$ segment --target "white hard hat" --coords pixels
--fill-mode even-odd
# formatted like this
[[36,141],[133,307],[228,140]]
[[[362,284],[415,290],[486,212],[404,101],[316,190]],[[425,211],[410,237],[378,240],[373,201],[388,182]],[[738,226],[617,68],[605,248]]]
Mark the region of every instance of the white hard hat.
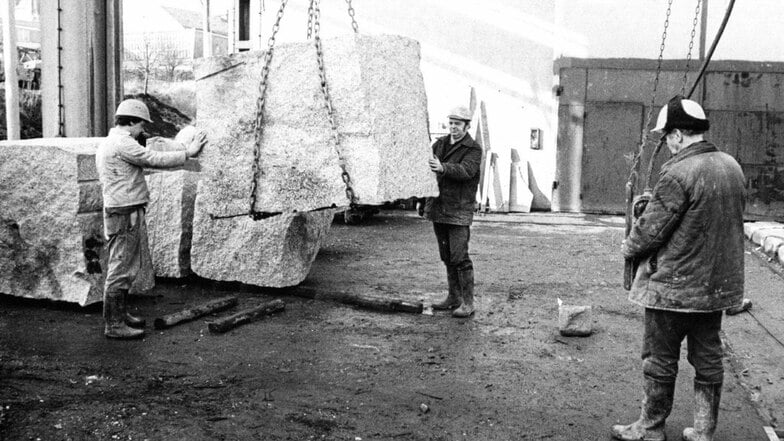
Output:
[[136,117],[152,123],[148,108],[147,107],[144,102],[136,99],[126,99],[119,104],[115,112],[115,116],[127,116]]
[[674,129],[686,129],[698,131],[707,131],[710,125],[702,107],[697,102],[687,99],[679,95],[673,98],[660,110],[655,127],[650,131],[655,132],[667,132]]
[[448,114],[448,118],[461,120],[469,123],[472,119],[472,115],[469,109],[463,106],[457,106],[452,109]]

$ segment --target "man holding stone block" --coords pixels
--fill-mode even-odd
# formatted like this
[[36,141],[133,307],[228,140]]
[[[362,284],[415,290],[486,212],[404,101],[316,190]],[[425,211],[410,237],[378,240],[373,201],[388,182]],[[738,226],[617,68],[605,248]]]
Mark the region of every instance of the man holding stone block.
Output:
[[[141,100],[129,99],[120,103],[115,114],[115,126],[98,148],[95,156],[98,173],[102,184],[104,233],[109,253],[104,290],[103,311],[105,326],[104,334],[107,338],[131,339],[144,337],[144,321],[127,313],[126,305],[127,294],[141,266],[143,258],[151,258],[143,250],[148,247],[145,216],[146,205],[149,201],[149,193],[144,176],[144,168],[170,168],[183,165],[188,157],[196,156],[207,142],[205,133],[192,134],[188,143],[177,143],[178,151],[156,151],[143,147],[137,140],[143,132],[144,122],[151,122],[148,108]],[[170,150],[175,143],[169,143]]]
[[428,198],[425,203],[423,214],[425,218],[432,221],[438,244],[440,257],[447,269],[448,293],[446,300],[432,305],[434,310],[453,310],[452,316],[464,318],[469,317],[474,313],[473,297],[474,291],[473,264],[469,256],[468,247],[479,180],[482,149],[467,132],[472,118],[471,112],[466,107],[456,107],[448,114],[450,134],[440,138],[433,144],[433,156],[429,161],[430,168],[436,175],[440,196]]

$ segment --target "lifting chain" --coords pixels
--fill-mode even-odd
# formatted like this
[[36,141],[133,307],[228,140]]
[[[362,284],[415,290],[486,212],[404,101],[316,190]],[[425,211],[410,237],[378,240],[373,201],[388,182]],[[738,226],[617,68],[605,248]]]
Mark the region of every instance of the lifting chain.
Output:
[[282,16],[288,0],[282,0],[280,8],[277,13],[276,20],[272,28],[272,32],[268,42],[268,46],[264,56],[263,66],[259,86],[259,92],[257,100],[255,125],[254,136],[254,144],[252,170],[252,178],[250,186],[250,199],[249,216],[255,220],[263,219],[264,215],[256,209],[257,199],[256,195],[259,177],[261,173],[260,161],[264,111],[267,82],[269,74],[269,68],[271,63],[276,35],[279,29]]
[[355,12],[351,2],[353,1],[351,0],[346,0],[346,1],[348,8],[348,13],[351,19],[352,25],[352,27],[354,31],[354,33],[359,33],[358,26],[358,25],[355,19]]
[[341,149],[340,134],[336,122],[335,113],[330,94],[326,76],[323,55],[323,50],[320,35],[320,17],[319,0],[312,0],[311,3],[312,8],[309,23],[312,24],[313,37],[316,50],[320,81],[321,90],[331,130],[333,144],[338,157],[338,162],[341,169],[341,177],[345,185],[345,194],[351,206],[356,205],[359,200],[354,191],[346,160]]
[[686,60],[681,91],[681,95],[685,96],[688,79],[688,74],[696,32],[700,14],[701,6],[701,0],[697,0],[697,4],[693,21],[693,24],[690,36],[690,40]]
[[648,128],[651,123],[660,76],[663,57],[669,24],[669,20],[671,13],[671,9],[673,0],[668,0],[668,4],[659,50],[659,52],[651,97],[641,135],[641,141],[638,151],[634,157],[629,178],[629,182],[636,181],[639,167],[644,148],[648,141]]

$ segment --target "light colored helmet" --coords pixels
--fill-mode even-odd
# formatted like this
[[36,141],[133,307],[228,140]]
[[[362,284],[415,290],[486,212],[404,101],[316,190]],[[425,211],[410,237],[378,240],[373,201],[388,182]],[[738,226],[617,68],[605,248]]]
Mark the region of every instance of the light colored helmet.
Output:
[[152,121],[147,107],[144,102],[136,99],[126,99],[119,104],[115,112],[115,116],[130,116],[139,118],[151,123]]
[[461,120],[469,123],[472,119],[472,115],[469,109],[463,106],[457,106],[452,109],[448,114],[448,118],[453,119]]
[[650,131],[655,132],[668,132],[674,129],[682,129],[693,130],[701,132],[707,131],[710,126],[703,109],[697,102],[686,99],[682,96],[678,95],[671,99],[666,106],[663,106],[659,113],[655,127]]

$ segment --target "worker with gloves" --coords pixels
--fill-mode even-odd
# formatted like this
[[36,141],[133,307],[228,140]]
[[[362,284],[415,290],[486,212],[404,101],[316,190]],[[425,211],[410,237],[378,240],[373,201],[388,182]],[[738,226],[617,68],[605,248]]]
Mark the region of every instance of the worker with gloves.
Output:
[[479,180],[482,149],[467,132],[472,118],[471,112],[466,107],[456,107],[448,114],[449,135],[438,138],[432,147],[433,155],[429,161],[430,170],[436,175],[440,196],[427,198],[424,204],[422,215],[433,223],[440,256],[447,269],[448,295],[444,301],[432,305],[434,310],[453,310],[452,316],[465,318],[474,314],[474,278],[473,265],[468,248]]
[[140,338],[144,336],[144,320],[130,315],[126,307],[127,294],[142,265],[142,259],[150,259],[145,216],[146,205],[149,201],[149,193],[144,176],[144,168],[170,168],[183,165],[188,157],[196,156],[207,142],[205,134],[191,129],[186,130],[187,142],[168,142],[161,152],[143,146],[136,140],[141,139],[145,122],[152,123],[147,106],[141,100],[127,99],[120,103],[115,113],[115,125],[99,146],[96,153],[96,162],[99,178],[102,184],[104,234],[107,241],[108,255],[103,301],[103,314],[105,322],[104,334],[107,338],[124,339]]
[[624,257],[640,261],[628,299],[645,308],[642,354],[644,381],[644,398],[639,419],[629,425],[617,425],[612,428],[613,438],[621,440],[665,440],[665,421],[672,407],[682,340],[687,339],[688,360],[695,370],[694,385],[694,424],[683,431],[683,439],[689,441],[711,441],[716,428],[723,378],[721,330],[723,310],[741,305],[744,288],[744,245],[743,216],[745,200],[745,179],[740,166],[733,157],[720,151],[703,137],[710,125],[701,105],[677,95],[661,109],[653,132],[659,132],[673,156],[661,168],[659,179],[643,213],[635,222],[622,247]]

